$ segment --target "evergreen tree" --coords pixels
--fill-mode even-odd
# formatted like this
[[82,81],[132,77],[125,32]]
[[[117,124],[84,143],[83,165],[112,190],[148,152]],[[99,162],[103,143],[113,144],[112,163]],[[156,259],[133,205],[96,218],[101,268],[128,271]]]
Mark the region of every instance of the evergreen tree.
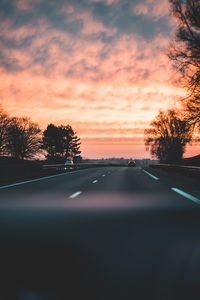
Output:
[[80,140],[70,125],[66,125],[56,126],[53,124],[49,124],[46,129],[43,133],[43,147],[47,152],[47,159],[53,161],[60,161],[64,162],[66,160],[73,160],[73,158],[77,156],[81,153],[80,148]]

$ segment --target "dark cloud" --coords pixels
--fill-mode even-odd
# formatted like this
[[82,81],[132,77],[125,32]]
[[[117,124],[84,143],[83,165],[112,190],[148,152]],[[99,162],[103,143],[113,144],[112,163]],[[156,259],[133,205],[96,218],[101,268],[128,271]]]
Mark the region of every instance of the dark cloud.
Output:
[[2,67],[8,71],[13,71],[11,72],[17,71],[21,71],[22,69],[19,64],[18,60],[14,58],[4,55],[1,52],[0,54],[0,64]]
[[[78,19],[73,21],[69,21],[67,16],[62,11],[63,6],[67,4],[71,4],[77,13],[84,11],[91,11],[94,17],[103,23],[106,27],[118,29],[118,33],[134,34],[136,33],[146,38],[151,38],[160,31],[165,31],[169,30],[169,25],[166,17],[161,20],[156,20],[143,15],[133,15],[132,10],[133,5],[141,2],[139,0],[135,1],[129,0],[130,1],[122,0],[111,5],[107,5],[106,2],[89,2],[85,0],[44,0],[39,1],[32,5],[32,9],[28,10],[20,10],[17,5],[17,0],[10,0],[12,1],[3,0],[0,4],[1,17],[5,20],[7,18],[12,18],[13,23],[13,27],[19,27],[24,25],[37,23],[38,19],[44,18],[49,22],[50,26],[61,30],[70,32],[73,34],[79,33],[83,25],[82,20]],[[103,37],[105,42],[111,42],[107,40],[105,34]]]
[[[9,26],[1,31],[0,36],[0,48],[1,52],[0,59],[0,64],[9,71],[14,70],[18,70],[29,67],[34,64],[41,64],[43,67],[48,66],[48,71],[51,66],[49,52],[49,48],[52,43],[57,45],[64,53],[73,54],[74,46],[73,41],[80,40],[95,43],[100,40],[104,46],[98,54],[100,62],[107,58],[117,40],[124,36],[136,36],[150,43],[159,33],[170,33],[170,24],[166,17],[157,19],[143,14],[137,15],[133,13],[133,6],[142,2],[138,0],[120,0],[108,5],[106,1],[98,1],[93,2],[88,0],[40,0],[36,1],[20,0],[30,4],[27,9],[21,9],[18,0],[0,0],[0,18],[1,16],[0,26],[9,21]],[[90,71],[94,74],[98,71],[97,66],[89,66],[85,60],[81,59],[80,61],[74,63],[66,72],[67,75],[75,75],[81,72]],[[84,35],[82,31],[87,20],[82,18],[82,14],[88,12],[92,18],[104,26],[105,29]],[[48,40],[48,44],[39,45],[38,49],[30,50],[36,38],[40,38],[41,28],[37,26],[42,19],[47,25],[46,34],[53,35]],[[12,49],[22,50],[27,52],[30,51],[32,56],[28,66],[27,64],[21,65],[17,58],[13,57],[8,51]],[[32,29],[29,34],[21,34],[20,37],[9,36],[9,31],[15,31],[21,28],[28,28]],[[71,37],[71,41],[66,42],[53,34],[55,30],[63,34],[68,33]],[[145,57],[141,49],[137,59],[141,60]],[[73,8],[71,12],[62,9],[69,5]],[[145,73],[142,76],[146,78],[150,75]],[[112,34],[108,30],[113,30]],[[93,78],[97,78],[96,74]]]
[[118,30],[118,34],[137,34],[141,35],[145,38],[152,37],[153,34],[155,34],[155,25],[153,21],[140,16],[134,16],[131,12],[131,5],[134,3],[131,1],[120,1],[119,3],[108,6],[104,3],[97,3],[93,4],[92,10],[95,17],[99,19],[104,25],[108,27],[115,28]]
[[0,14],[1,18],[11,16],[14,14],[15,14],[16,10],[16,1],[12,0],[9,1],[5,0],[1,0],[0,3]]

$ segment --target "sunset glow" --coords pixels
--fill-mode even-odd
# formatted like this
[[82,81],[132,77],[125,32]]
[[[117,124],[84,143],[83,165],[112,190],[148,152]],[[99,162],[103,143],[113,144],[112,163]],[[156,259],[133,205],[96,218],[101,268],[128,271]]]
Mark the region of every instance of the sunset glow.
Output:
[[82,142],[82,157],[133,157],[137,158],[150,157],[144,146],[144,130],[160,110],[178,105],[178,99],[186,92],[174,84],[174,75],[167,57],[166,52],[175,30],[172,18],[169,13],[168,0],[146,0],[142,1],[120,0],[87,0],[77,1],[15,0],[1,2],[0,7],[1,30],[0,39],[1,52],[0,57],[0,100],[5,110],[12,115],[29,116],[34,121],[38,122],[43,130],[49,123],[62,124],[70,124],[76,131]]

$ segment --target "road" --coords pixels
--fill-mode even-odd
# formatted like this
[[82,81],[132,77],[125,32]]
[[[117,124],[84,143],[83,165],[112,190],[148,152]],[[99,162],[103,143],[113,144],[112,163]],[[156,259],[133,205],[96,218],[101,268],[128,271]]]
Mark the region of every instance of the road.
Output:
[[[21,295],[18,299],[51,299],[46,296],[40,296],[56,293],[55,299],[97,299],[101,300],[158,299],[199,299],[195,295],[199,294],[200,262],[200,186],[198,180],[184,176],[148,168],[111,167],[107,168],[100,168],[88,169],[62,174],[5,187],[0,189],[0,238],[1,242],[0,249],[0,281],[4,287],[0,293],[1,299],[14,299],[15,294]],[[8,289],[13,293],[8,295]],[[28,296],[24,296],[25,290]]]
[[[144,196],[160,194],[168,199],[168,204],[170,204],[170,198],[177,199],[177,205],[180,201],[180,206],[185,205],[192,205],[192,202],[200,203],[200,186],[198,181],[187,177],[154,169],[137,167],[133,168],[123,167],[104,167],[80,170],[74,172],[55,175],[44,178],[22,182],[0,187],[0,195],[1,199],[6,200],[12,199],[16,200],[26,196],[26,200],[41,197],[55,199],[61,198],[66,200],[84,197],[89,194],[118,194],[120,193],[126,195],[146,195]],[[185,201],[185,199],[189,200],[191,201]]]

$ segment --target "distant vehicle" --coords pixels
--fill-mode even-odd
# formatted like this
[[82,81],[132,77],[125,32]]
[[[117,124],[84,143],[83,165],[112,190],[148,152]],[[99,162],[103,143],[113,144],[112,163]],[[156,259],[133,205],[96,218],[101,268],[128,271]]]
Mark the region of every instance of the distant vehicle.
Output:
[[73,161],[69,160],[68,159],[65,163],[65,165],[73,165]]
[[128,164],[129,167],[135,167],[136,166],[136,162],[134,161],[129,161]]

